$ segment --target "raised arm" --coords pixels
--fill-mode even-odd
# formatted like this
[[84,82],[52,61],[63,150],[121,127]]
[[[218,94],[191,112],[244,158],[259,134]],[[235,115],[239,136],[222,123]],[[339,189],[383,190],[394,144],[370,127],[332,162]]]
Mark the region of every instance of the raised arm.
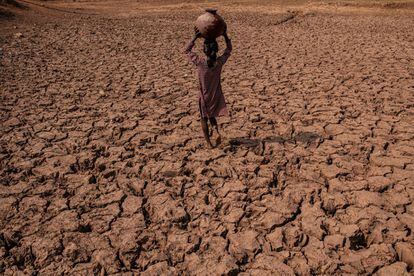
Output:
[[223,65],[231,55],[232,48],[232,44],[230,39],[227,34],[227,31],[225,31],[223,35],[226,44],[226,48],[223,54],[220,58],[220,59]]
[[195,42],[200,36],[201,38],[201,34],[197,28],[195,28],[195,33],[193,38],[188,42],[184,51],[184,53],[189,61],[196,65],[198,65],[199,61],[199,59],[196,53],[195,54],[192,50],[195,44]]
[[223,35],[225,40],[226,46],[226,51],[231,52],[232,50],[232,46],[230,38],[229,39],[228,35],[226,31]]

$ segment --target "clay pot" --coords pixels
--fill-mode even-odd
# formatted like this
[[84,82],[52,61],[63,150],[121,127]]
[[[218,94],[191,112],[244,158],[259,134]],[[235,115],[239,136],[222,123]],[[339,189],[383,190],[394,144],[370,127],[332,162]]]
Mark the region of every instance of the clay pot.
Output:
[[206,13],[205,13],[198,17],[195,24],[198,29],[201,33],[203,38],[210,39],[214,39],[222,35],[224,32],[226,28],[226,24],[222,17],[217,14],[217,10],[213,9],[206,9]]

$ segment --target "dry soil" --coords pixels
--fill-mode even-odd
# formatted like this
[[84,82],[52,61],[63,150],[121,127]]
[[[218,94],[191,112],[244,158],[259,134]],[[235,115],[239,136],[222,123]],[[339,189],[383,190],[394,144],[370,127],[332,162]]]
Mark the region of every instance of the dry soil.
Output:
[[[25,7],[15,8],[12,1],[2,1],[0,8],[0,97],[1,104],[0,159],[0,274],[9,275],[93,275],[220,275],[269,275],[350,274],[407,275],[414,270],[414,123],[414,2],[348,1],[293,1],[288,5],[278,1],[228,1],[203,3],[198,1],[37,1],[19,1]],[[198,86],[195,69],[185,59],[181,51],[192,35],[193,22],[205,7],[217,7],[227,23],[234,50],[223,72],[223,90],[232,116],[218,119],[225,139],[217,149],[205,148],[200,126],[197,100]]]

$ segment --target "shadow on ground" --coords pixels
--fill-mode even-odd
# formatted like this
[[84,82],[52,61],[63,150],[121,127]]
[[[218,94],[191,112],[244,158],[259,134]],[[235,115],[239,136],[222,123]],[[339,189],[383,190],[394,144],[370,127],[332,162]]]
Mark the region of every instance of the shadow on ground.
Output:
[[282,143],[280,144],[289,143],[310,143],[323,138],[319,135],[315,133],[309,132],[302,132],[288,138],[280,136],[271,136],[263,138],[247,138],[239,137],[230,139],[229,143],[233,147],[246,147],[251,148],[256,147],[264,143]]

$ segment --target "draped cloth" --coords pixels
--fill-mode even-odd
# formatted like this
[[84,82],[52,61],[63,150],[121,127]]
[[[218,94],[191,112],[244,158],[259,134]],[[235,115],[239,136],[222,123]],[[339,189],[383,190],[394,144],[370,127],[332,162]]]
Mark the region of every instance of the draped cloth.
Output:
[[226,48],[222,56],[218,57],[215,66],[211,68],[208,67],[206,59],[198,56],[197,54],[192,51],[195,44],[192,39],[187,45],[184,52],[190,62],[191,62],[197,67],[199,80],[199,107],[202,118],[207,118],[222,116],[228,116],[228,112],[224,96],[222,92],[221,81],[221,74],[223,66],[230,56],[232,49],[231,41],[229,39],[227,42]]

